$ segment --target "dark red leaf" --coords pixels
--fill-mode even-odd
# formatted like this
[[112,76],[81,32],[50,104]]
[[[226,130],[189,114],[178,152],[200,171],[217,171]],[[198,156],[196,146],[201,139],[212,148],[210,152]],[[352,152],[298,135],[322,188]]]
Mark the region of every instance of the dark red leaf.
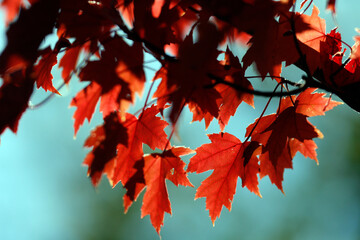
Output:
[[127,129],[123,125],[120,120],[120,114],[116,113],[112,113],[104,119],[104,125],[95,129],[91,134],[91,136],[86,140],[85,145],[87,147],[93,147],[92,151],[86,156],[85,160],[85,164],[89,166],[88,174],[91,178],[93,185],[97,186],[101,179],[102,174],[106,164],[115,158],[117,153],[117,147],[120,143],[120,145],[127,146],[128,142],[128,138]]

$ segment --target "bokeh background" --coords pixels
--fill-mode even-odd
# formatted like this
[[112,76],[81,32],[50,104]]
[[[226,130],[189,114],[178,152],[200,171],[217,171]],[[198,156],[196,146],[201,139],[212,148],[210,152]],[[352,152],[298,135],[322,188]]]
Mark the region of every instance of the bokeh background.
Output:
[[[73,79],[71,84],[61,90],[62,97],[57,96],[36,110],[29,110],[22,116],[17,135],[8,130],[1,136],[0,153],[0,240],[21,239],[159,239],[148,218],[140,219],[141,197],[130,209],[127,214],[123,214],[122,197],[125,191],[120,185],[112,189],[105,178],[95,190],[86,175],[87,169],[81,164],[89,149],[83,148],[83,143],[92,128],[101,123],[101,114],[95,114],[90,124],[86,122],[74,140],[72,116],[75,108],[68,108],[71,99],[84,85]],[[242,188],[240,181],[233,203],[231,213],[225,208],[213,227],[205,207],[205,198],[194,201],[195,189],[182,187],[176,188],[168,181],[168,186],[173,215],[165,215],[164,226],[161,231],[161,238],[165,240],[170,239],[360,239],[360,116],[346,106],[342,105],[327,113],[325,117],[316,117],[309,120],[325,135],[324,139],[317,139],[319,166],[313,161],[298,155],[294,160],[294,170],[285,171],[284,191],[286,195],[282,194],[266,177],[260,181],[262,199]],[[324,11],[326,1],[316,1],[321,11],[321,16],[326,19],[328,32],[337,24],[344,40],[352,46],[356,27],[360,27],[360,1],[338,0],[336,21],[329,12]],[[185,111],[179,129],[179,135],[173,142],[178,145],[184,145],[194,149],[209,141],[205,134],[220,131],[215,123],[205,132],[203,123],[196,122],[189,124],[192,115]],[[255,110],[243,104],[225,130],[244,140],[245,127],[259,116],[265,102],[264,98],[255,98]],[[190,174],[189,178],[196,187],[211,173],[199,174]],[[4,19],[1,13],[0,32],[0,50],[6,45]],[[301,74],[296,68],[290,68],[283,75],[290,79],[297,79]],[[32,98],[33,103],[41,102],[48,94],[39,89]],[[54,70],[54,85],[58,87],[61,83],[59,70]],[[131,109],[138,110],[140,105],[136,105]],[[149,71],[149,80],[153,73]]]

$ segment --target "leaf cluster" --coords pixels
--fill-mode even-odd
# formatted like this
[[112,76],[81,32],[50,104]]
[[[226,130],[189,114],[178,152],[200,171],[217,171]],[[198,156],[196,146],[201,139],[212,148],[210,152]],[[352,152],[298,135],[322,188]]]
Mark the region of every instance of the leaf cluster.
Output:
[[[212,170],[212,174],[201,183],[196,192],[195,198],[206,197],[206,206],[213,224],[224,206],[230,210],[238,179],[241,179],[242,186],[261,197],[258,185],[260,179],[266,176],[282,191],[284,170],[292,167],[292,160],[297,152],[317,162],[315,138],[323,138],[322,133],[307,119],[320,115],[340,104],[316,90],[322,89],[339,96],[345,103],[356,111],[360,111],[360,72],[358,43],[351,49],[351,58],[343,59],[346,47],[336,29],[326,32],[326,22],[319,17],[319,9],[313,5],[312,14],[307,13],[313,1],[303,1],[301,5],[303,12],[295,12],[297,1],[249,0],[228,1],[220,0],[45,0],[18,1],[4,0],[2,5],[7,15],[7,44],[0,57],[0,75],[3,81],[0,91],[0,134],[8,127],[15,133],[24,110],[42,105],[28,106],[34,85],[59,96],[59,90],[53,86],[51,72],[55,65],[62,69],[62,78],[66,86],[75,74],[81,82],[88,82],[87,86],[75,95],[69,106],[75,107],[74,120],[74,130],[75,136],[86,118],[90,122],[99,101],[104,123],[93,130],[83,146],[91,149],[84,161],[88,168],[88,174],[95,187],[104,173],[113,187],[122,185],[127,191],[123,198],[125,213],[141,192],[145,191],[141,213],[142,217],[149,215],[153,226],[160,234],[165,212],[171,214],[171,207],[167,189],[166,179],[174,184],[193,187],[187,176],[189,172],[201,173]],[[222,132],[208,135],[210,141],[193,150],[185,147],[171,145],[170,141],[176,130],[179,118],[185,107],[191,111],[194,121],[204,121],[206,129],[212,121],[217,121]],[[254,107],[254,96],[268,97],[268,101],[261,115],[248,127],[243,141],[224,130],[242,102]],[[289,65],[295,65],[305,73],[299,83],[284,78],[281,71]],[[253,80],[271,78],[275,85],[273,92],[253,88]],[[58,37],[56,45],[40,49],[40,44],[54,29]],[[137,113],[131,114],[127,109],[136,102],[136,95],[144,96],[145,104]],[[274,114],[264,115],[273,97],[279,97],[278,109]],[[230,49],[237,44],[246,45],[246,51],[241,59]],[[154,61],[160,65],[152,79],[146,78],[144,69],[151,69]],[[246,76],[248,68],[253,65],[257,69],[258,76]],[[181,157],[195,152],[187,166]],[[327,2],[327,7],[335,13],[335,0]],[[154,151],[146,156],[143,151],[144,144]],[[169,124],[172,131],[168,135],[164,130]],[[144,93],[146,83],[151,87]],[[151,55],[151,61],[144,60]]]

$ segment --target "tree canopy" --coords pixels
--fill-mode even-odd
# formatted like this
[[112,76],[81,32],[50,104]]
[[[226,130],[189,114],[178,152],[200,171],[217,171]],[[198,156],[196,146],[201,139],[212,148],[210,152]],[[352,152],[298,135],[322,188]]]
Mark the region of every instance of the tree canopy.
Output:
[[[127,191],[123,198],[125,212],[144,190],[141,217],[149,215],[154,229],[160,233],[165,213],[172,214],[166,179],[177,185],[193,187],[187,173],[212,171],[196,191],[195,198],[206,198],[206,207],[213,223],[220,216],[223,206],[230,210],[239,177],[243,186],[260,197],[259,180],[266,176],[282,191],[284,171],[292,167],[292,159],[298,153],[318,162],[314,138],[322,138],[323,134],[309,121],[310,117],[319,116],[341,104],[319,90],[337,95],[347,106],[360,112],[360,62],[359,37],[355,37],[355,43],[352,47],[341,40],[341,34],[335,29],[326,32],[326,21],[319,17],[319,9],[312,1],[234,0],[173,0],[4,0],[1,5],[6,10],[7,32],[7,44],[0,56],[0,75],[2,79],[0,90],[0,134],[8,128],[16,133],[21,116],[27,109],[39,107],[75,77],[89,84],[74,96],[70,106],[75,107],[74,120],[74,136],[87,118],[90,122],[98,103],[103,117],[103,124],[93,129],[83,146],[91,149],[83,162],[88,166],[88,174],[95,187],[105,174],[113,187],[122,185]],[[214,120],[219,124],[220,132],[208,135],[210,141],[193,150],[182,146],[173,146],[170,142],[177,129],[179,117],[186,107],[191,111],[194,121],[204,121],[206,129]],[[248,126],[243,140],[226,131],[226,126],[242,103],[254,107],[255,96],[266,97],[268,101],[259,117]],[[48,98],[36,105],[29,105],[35,86],[50,92]],[[297,79],[287,79],[281,71],[292,64],[304,73]],[[57,88],[52,84],[54,66],[62,70],[63,85]],[[128,111],[130,106],[135,104],[137,95],[145,99],[145,105],[132,114]],[[272,81],[274,90],[253,88],[254,81]],[[145,72],[155,61],[159,66],[151,80],[146,77]],[[51,34],[58,36],[56,44],[44,46],[44,39]],[[278,103],[277,111],[265,116],[270,102]],[[234,50],[239,45],[246,47],[245,55],[239,57]],[[325,7],[335,14],[335,1],[329,0]],[[250,65],[255,67],[258,75],[249,75]],[[182,156],[193,154],[188,164],[183,161]],[[153,151],[144,155],[145,144]],[[169,126],[170,132],[163,130]]]

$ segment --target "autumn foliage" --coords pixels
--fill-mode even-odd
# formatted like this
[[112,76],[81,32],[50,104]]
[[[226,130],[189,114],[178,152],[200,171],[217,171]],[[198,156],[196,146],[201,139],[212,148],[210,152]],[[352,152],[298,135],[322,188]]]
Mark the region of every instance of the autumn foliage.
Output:
[[[22,114],[30,107],[28,103],[35,86],[59,95],[60,88],[52,85],[52,69],[60,67],[65,86],[74,76],[89,84],[74,96],[70,104],[74,109],[74,132],[75,136],[86,119],[90,122],[98,103],[103,117],[103,124],[92,130],[84,145],[90,150],[84,161],[93,185],[98,185],[104,173],[113,187],[122,185],[127,191],[123,199],[125,212],[144,190],[141,217],[148,215],[156,231],[160,234],[165,212],[172,214],[167,188],[170,180],[173,184],[193,187],[187,174],[211,171],[211,175],[205,179],[197,189],[195,198],[206,198],[206,208],[213,223],[220,216],[223,206],[230,210],[239,177],[243,186],[260,197],[259,180],[266,176],[282,191],[284,171],[292,167],[292,160],[297,152],[317,162],[315,138],[322,138],[323,134],[308,120],[312,117],[322,115],[341,103],[333,100],[317,89],[337,95],[351,108],[360,112],[360,61],[359,36],[353,47],[342,42],[340,33],[335,29],[327,32],[325,20],[319,17],[319,8],[311,1],[235,0],[27,0],[3,0],[2,6],[6,14],[7,44],[0,57],[0,73],[2,80],[0,91],[0,134],[8,127],[15,133]],[[179,117],[186,107],[192,112],[193,121],[204,121],[206,129],[212,121],[218,122],[221,132],[208,135],[210,141],[193,150],[169,144],[172,137],[176,133]],[[243,141],[224,130],[241,103],[254,107],[254,96],[268,97],[268,101],[261,114],[247,129]],[[286,79],[281,71],[289,65],[296,65],[304,74],[297,79]],[[128,112],[129,106],[135,104],[136,94],[146,100],[145,104],[135,113]],[[252,84],[261,81],[273,81],[273,90],[255,89]],[[58,40],[55,45],[41,46],[46,36],[57,33]],[[151,80],[145,76],[145,70],[152,67],[155,61],[159,66]],[[326,6],[320,0],[321,7],[335,14],[335,1],[329,0]],[[271,101],[278,105],[276,112],[264,115]],[[239,45],[246,49],[244,56],[237,56],[233,50]],[[250,76],[248,69],[254,65],[258,75]],[[182,156],[193,154],[188,164],[183,161]],[[144,144],[154,151],[144,155]],[[163,131],[170,125],[170,132]]]

